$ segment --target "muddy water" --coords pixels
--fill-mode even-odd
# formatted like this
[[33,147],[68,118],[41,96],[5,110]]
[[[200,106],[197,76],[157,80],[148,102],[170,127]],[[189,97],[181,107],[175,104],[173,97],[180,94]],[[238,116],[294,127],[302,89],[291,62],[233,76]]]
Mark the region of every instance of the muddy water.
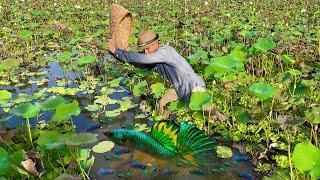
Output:
[[[197,170],[197,167],[186,165],[182,166],[177,163],[177,161],[163,158],[149,152],[141,149],[129,141],[124,142],[117,142],[116,148],[128,148],[131,152],[122,154],[118,156],[113,152],[109,152],[104,154],[91,153],[95,158],[95,165],[91,168],[90,177],[99,180],[106,179],[118,179],[120,174],[131,173],[130,179],[196,179],[220,179],[224,180],[237,179],[253,179],[254,175],[250,161],[240,161],[236,162],[231,159],[221,160],[223,159],[217,159],[218,163],[216,169],[222,169],[223,172],[218,173],[214,172],[209,169],[205,170],[205,175],[198,175],[190,174],[190,171]],[[120,128],[121,124],[132,124],[132,122],[139,123],[147,123],[152,124],[148,120],[134,119],[134,114],[137,112],[130,111],[117,118],[115,122],[109,125],[104,125],[104,128],[111,130]],[[111,169],[115,169],[114,173],[110,175],[101,176],[97,173],[100,168]],[[130,167],[130,162],[134,160],[139,163],[146,165],[147,170]],[[99,133],[98,140],[113,140],[101,133],[101,130],[97,130],[93,133]],[[243,156],[237,149],[233,149],[234,153],[234,156]],[[176,171],[178,174],[166,174],[166,171]],[[153,172],[146,173],[146,171],[150,169],[155,168]],[[246,176],[241,178],[239,175]],[[106,155],[109,159],[105,159]]]
[[[227,160],[220,160],[216,168],[214,169],[223,171],[219,173],[210,171],[211,169],[206,170],[205,176],[190,174],[190,170],[194,170],[198,168],[184,165],[182,166],[177,164],[177,162],[169,159],[164,159],[146,151],[138,148],[133,144],[128,141],[123,143],[117,141],[117,148],[128,148],[130,152],[119,155],[116,155],[112,152],[101,154],[91,153],[95,158],[95,162],[89,174],[92,179],[118,179],[120,176],[132,179],[193,179],[247,179],[253,179],[254,175],[250,161],[240,161],[235,163],[231,159]],[[43,88],[48,87],[53,87],[57,86],[57,80],[62,79],[66,76],[69,80],[73,81],[79,76],[79,72],[65,72],[58,62],[51,62],[47,68],[36,69],[39,71],[49,71],[46,75],[39,77],[29,79],[36,80],[40,80],[44,78],[48,79],[48,81],[45,85],[39,86],[33,84],[29,86],[15,87],[17,86],[0,86],[0,89],[6,89],[12,92],[14,97],[17,97],[19,93],[33,94]],[[97,134],[99,141],[106,140],[113,140],[103,134],[101,130],[109,130],[118,129],[122,127],[126,127],[130,128],[135,123],[144,123],[151,127],[153,122],[147,119],[134,119],[134,116],[139,113],[139,109],[135,108],[117,117],[114,122],[107,124],[102,124],[102,129],[91,131],[89,132]],[[77,132],[87,132],[87,127],[98,122],[92,121],[82,108],[92,103],[92,98],[82,94],[78,94],[76,97],[80,104],[83,113],[78,116],[73,118]],[[6,128],[13,128],[25,122],[24,120],[14,117],[10,117],[10,115],[4,115],[7,117],[1,117],[10,119],[6,124]],[[43,113],[39,119],[31,119],[31,123],[34,127],[39,120],[50,120],[53,115],[49,113]],[[112,175],[99,176],[97,172],[101,168],[115,169],[115,171]],[[134,160],[139,163],[146,165],[146,170],[135,168],[130,166],[130,162]],[[125,92],[123,93],[114,93],[112,98],[120,98],[130,95]],[[235,148],[234,151],[234,156],[242,156]],[[67,87],[77,87],[77,84],[72,84]],[[169,171],[176,172],[176,174],[165,173]],[[106,108],[110,110],[115,107],[110,106]],[[0,110],[0,115],[3,113],[1,109]],[[107,155],[109,159],[104,158]],[[245,177],[240,177],[239,175],[243,175]],[[154,168],[154,172],[150,170]]]

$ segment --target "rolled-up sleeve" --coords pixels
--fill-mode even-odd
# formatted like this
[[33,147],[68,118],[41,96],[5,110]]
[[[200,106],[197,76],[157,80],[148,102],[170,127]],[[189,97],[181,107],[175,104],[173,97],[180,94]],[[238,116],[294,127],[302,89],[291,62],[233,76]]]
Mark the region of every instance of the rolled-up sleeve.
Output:
[[152,53],[145,54],[132,52],[127,51],[119,49],[117,49],[114,54],[114,56],[126,62],[132,63],[145,64],[146,64],[165,63],[166,59],[165,57],[165,53],[161,50],[159,48],[156,52]]

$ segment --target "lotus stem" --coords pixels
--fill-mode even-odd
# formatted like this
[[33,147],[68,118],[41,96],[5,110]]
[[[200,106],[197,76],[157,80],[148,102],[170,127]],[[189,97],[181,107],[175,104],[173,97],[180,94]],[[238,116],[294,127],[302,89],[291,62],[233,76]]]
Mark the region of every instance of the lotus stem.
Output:
[[288,149],[288,157],[290,169],[290,179],[293,180],[294,180],[293,167],[291,157],[291,140],[290,133],[288,132],[286,132],[288,145],[287,147]]
[[[82,176],[84,180],[89,179],[90,179],[86,172],[84,170],[81,166],[81,164],[79,158],[73,153],[71,149],[70,148],[70,152],[72,156],[73,156],[77,163],[80,169],[81,173]],[[78,152],[78,148],[76,147],[75,149],[77,154],[80,154]]]
[[29,139],[32,146],[34,149],[34,145],[32,139],[31,128],[29,120],[29,118],[27,118],[26,121],[27,124],[26,124],[29,136]]

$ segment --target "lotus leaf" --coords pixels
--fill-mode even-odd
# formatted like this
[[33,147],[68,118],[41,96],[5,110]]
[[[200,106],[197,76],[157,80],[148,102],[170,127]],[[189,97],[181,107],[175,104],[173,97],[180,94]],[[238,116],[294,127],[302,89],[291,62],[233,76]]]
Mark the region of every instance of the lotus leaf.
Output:
[[17,106],[10,110],[10,113],[16,116],[26,118],[24,119],[32,118],[38,116],[39,113],[41,109],[41,107],[38,103],[34,104],[29,103],[25,103],[18,106]]
[[71,118],[72,115],[76,116],[80,114],[81,111],[78,103],[75,99],[72,103],[66,104],[65,103],[61,104],[57,107],[55,111],[54,118],[56,120],[66,120],[70,118]]
[[276,89],[272,86],[268,85],[270,84],[262,83],[255,83],[250,86],[249,90],[255,93],[257,97],[258,97],[262,100],[266,100],[272,98],[276,91]]
[[52,99],[51,99],[45,103],[43,104],[42,105],[42,109],[46,111],[52,111],[56,109],[59,105],[64,103],[65,104],[69,102],[62,97],[63,96],[59,96],[57,97],[56,97]]
[[213,103],[211,95],[209,92],[196,92],[192,93],[189,104],[189,108],[192,110],[202,110],[204,107]]
[[155,98],[160,98],[163,93],[164,93],[166,89],[163,84],[164,83],[157,82],[159,83],[156,83],[152,85],[151,86],[152,93],[154,94]]
[[4,148],[0,147],[0,175],[3,176],[8,174],[10,170],[10,165],[9,156],[7,152]]
[[5,90],[0,90],[0,100],[4,100],[9,99],[13,96],[12,95],[9,91]]
[[110,151],[114,148],[115,144],[111,141],[104,141],[100,142],[92,148],[92,151],[96,153],[105,153]]

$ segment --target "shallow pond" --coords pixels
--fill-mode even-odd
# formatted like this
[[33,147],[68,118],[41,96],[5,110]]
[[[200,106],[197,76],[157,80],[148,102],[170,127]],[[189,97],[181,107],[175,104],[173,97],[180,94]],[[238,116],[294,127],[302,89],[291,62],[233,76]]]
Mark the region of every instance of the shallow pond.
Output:
[[[89,176],[93,179],[114,179],[118,177],[138,179],[146,179],[150,178],[159,179],[245,179],[254,179],[255,173],[248,157],[239,153],[238,149],[233,149],[233,158],[225,159],[217,159],[216,168],[207,170],[204,172],[194,167],[183,164],[159,157],[144,150],[140,149],[128,141],[126,142],[117,144],[112,152],[101,154],[91,152],[95,158],[95,162],[90,172]],[[21,79],[21,82],[25,84],[20,86],[0,86],[0,89],[5,89],[13,93],[13,97],[17,97],[21,93],[32,95],[42,89],[46,88],[57,87],[57,81],[65,78],[74,83],[68,84],[68,87],[77,87],[76,78],[82,74],[78,72],[65,72],[58,62],[50,62],[46,68],[33,68],[32,71],[39,72],[47,72],[38,77],[31,77],[28,79]],[[101,123],[102,128],[96,129],[89,132],[97,134],[99,141],[106,140],[113,140],[104,135],[102,131],[124,128],[132,128],[136,123],[145,124],[151,127],[153,123],[149,118],[139,119],[133,117],[141,112],[137,107],[121,114],[121,115],[107,123]],[[84,107],[92,103],[92,97],[89,95],[78,93],[74,96],[67,97],[71,99],[76,98],[80,104],[82,111],[80,115],[73,118],[74,123],[76,126],[76,132],[88,132],[88,127],[94,124],[98,124],[100,122],[92,121],[88,111],[84,110]],[[0,116],[2,113],[2,119],[6,119],[5,127],[10,128],[14,128],[26,121],[6,114],[0,108]],[[52,113],[43,113],[36,119],[34,118],[30,120],[32,127],[41,121],[51,120]],[[116,92],[110,95],[115,99],[121,99],[122,97],[131,96],[125,91],[121,92]],[[100,168],[114,169],[113,174],[101,176],[98,172]],[[133,167],[131,163],[134,161],[142,164],[147,167],[143,169]],[[38,85],[31,82],[40,81],[44,79],[47,79],[46,83]],[[115,149],[127,149],[126,153],[116,153]],[[109,105],[105,108],[111,110],[117,108],[112,105]],[[125,87],[119,87],[122,89],[128,89]],[[86,145],[91,148],[94,145]],[[50,98],[50,94],[45,98]]]

